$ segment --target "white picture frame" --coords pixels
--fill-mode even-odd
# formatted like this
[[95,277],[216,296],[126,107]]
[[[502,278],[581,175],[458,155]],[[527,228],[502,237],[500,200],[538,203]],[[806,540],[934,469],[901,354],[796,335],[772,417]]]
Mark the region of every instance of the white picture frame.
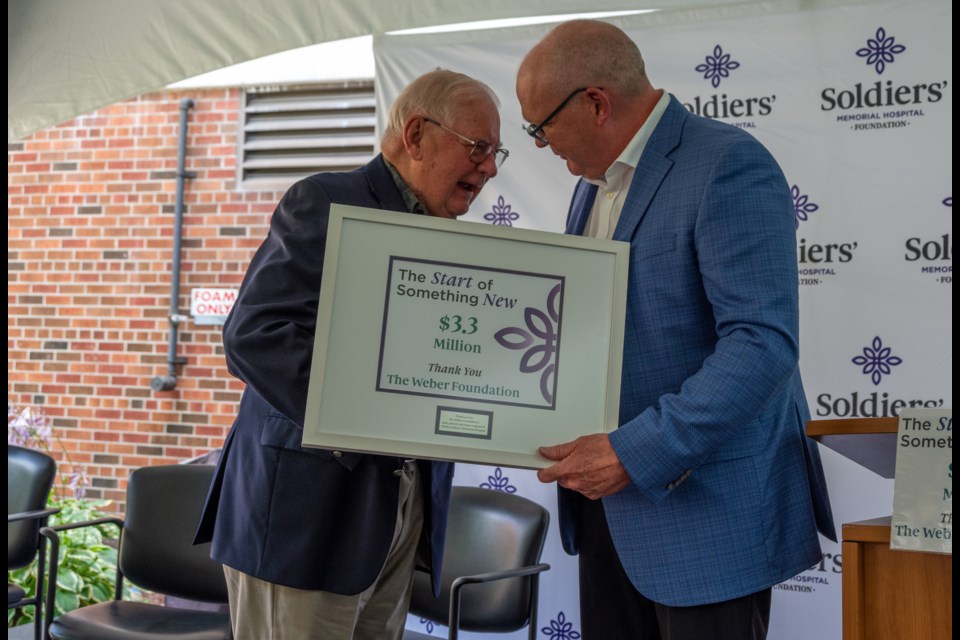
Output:
[[338,205],[331,206],[303,440],[303,446],[524,468],[542,468],[552,463],[537,454],[537,446],[563,443],[584,434],[610,432],[618,426],[620,382],[629,247],[627,243]]

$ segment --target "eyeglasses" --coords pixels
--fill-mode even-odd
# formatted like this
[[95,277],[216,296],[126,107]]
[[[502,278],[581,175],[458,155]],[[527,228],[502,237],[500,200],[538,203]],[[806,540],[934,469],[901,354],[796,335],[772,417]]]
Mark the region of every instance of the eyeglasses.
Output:
[[427,117],[422,117],[425,121],[436,125],[445,131],[454,135],[466,143],[472,145],[469,156],[471,161],[477,164],[484,162],[492,153],[494,156],[494,161],[497,168],[501,167],[509,155],[509,151],[503,147],[495,149],[493,145],[485,141],[475,141],[465,136],[450,129],[437,121]]
[[530,124],[523,127],[527,134],[534,138],[545,145],[549,145],[549,142],[543,133],[542,129],[568,104],[571,99],[579,93],[586,91],[589,87],[582,87],[576,89],[566,97],[554,111],[552,111],[539,125]]

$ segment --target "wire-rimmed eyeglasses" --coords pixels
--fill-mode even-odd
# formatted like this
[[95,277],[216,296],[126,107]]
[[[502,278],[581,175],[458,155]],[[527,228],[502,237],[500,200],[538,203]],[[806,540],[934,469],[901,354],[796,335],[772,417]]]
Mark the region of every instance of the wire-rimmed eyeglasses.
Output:
[[495,148],[491,143],[484,141],[475,141],[457,132],[450,129],[434,119],[424,116],[423,119],[427,122],[434,124],[449,133],[472,145],[469,156],[471,161],[477,164],[484,162],[492,153],[494,156],[494,163],[497,168],[501,167],[509,155],[509,151],[504,148]]
[[576,95],[581,92],[586,91],[589,87],[581,87],[576,89],[572,92],[561,102],[559,106],[555,109],[537,125],[531,124],[523,126],[526,133],[540,142],[545,145],[550,145],[542,130],[570,101]]

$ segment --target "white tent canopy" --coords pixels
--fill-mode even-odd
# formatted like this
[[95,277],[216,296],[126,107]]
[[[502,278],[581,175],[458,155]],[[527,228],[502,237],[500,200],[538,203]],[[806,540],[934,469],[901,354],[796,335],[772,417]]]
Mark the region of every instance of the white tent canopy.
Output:
[[[645,0],[487,0],[481,3],[468,0],[102,0],[8,0],[8,142],[114,102],[159,89],[184,78],[273,53],[329,41],[405,29],[482,20],[607,10],[635,10],[662,7],[664,3]],[[669,0],[670,8],[731,4],[722,0]]]

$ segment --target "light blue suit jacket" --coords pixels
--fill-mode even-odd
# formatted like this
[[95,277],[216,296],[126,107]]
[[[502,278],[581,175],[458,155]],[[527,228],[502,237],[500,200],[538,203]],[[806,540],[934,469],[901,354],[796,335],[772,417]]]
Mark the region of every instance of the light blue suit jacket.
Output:
[[[739,129],[691,114],[673,97],[642,154],[613,237],[631,244],[619,427],[609,438],[633,483],[604,501],[609,527],[622,564],[637,590],[654,601],[673,606],[689,606],[728,600],[764,589],[804,571],[822,559],[817,532],[836,538],[818,450],[804,432],[809,415],[798,367],[798,283],[794,211],[790,190],[776,161],[755,139]],[[597,188],[581,180],[574,192],[566,233],[582,234]],[[560,489],[561,533],[566,551],[576,554],[578,494]]]

